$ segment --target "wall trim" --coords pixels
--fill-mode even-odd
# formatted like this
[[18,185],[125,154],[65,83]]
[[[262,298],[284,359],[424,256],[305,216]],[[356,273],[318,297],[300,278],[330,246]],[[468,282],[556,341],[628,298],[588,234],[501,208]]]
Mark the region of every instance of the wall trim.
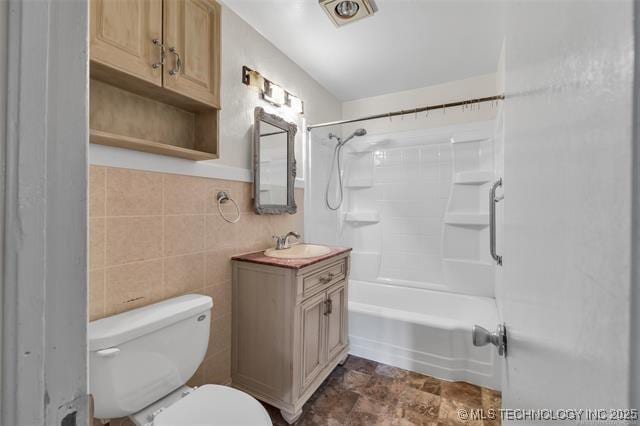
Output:
[[[201,177],[226,180],[253,183],[252,170],[239,167],[229,166],[216,163],[215,160],[200,162],[160,155],[113,147],[91,144],[89,148],[89,161],[91,165],[131,169],[155,172]],[[296,178],[295,188],[304,188],[304,179]]]
[[640,297],[640,186],[640,150],[637,146],[640,142],[640,58],[640,46],[636,40],[640,40],[640,9],[636,1],[633,5],[635,23],[634,27],[635,45],[633,91],[633,106],[632,115],[633,119],[632,158],[632,219],[631,262],[631,325],[630,348],[630,408],[640,408]]
[[87,159],[89,128],[88,75],[88,2],[47,0],[31,1],[9,0],[7,106],[4,238],[2,368],[2,410],[0,422],[5,425],[60,425],[66,417],[66,424],[88,424],[87,301]]

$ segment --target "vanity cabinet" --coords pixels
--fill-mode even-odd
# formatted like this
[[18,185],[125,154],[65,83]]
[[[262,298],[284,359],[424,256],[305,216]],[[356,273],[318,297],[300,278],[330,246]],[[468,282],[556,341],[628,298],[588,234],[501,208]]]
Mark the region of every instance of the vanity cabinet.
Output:
[[[294,263],[280,259],[271,259],[258,253],[233,257],[232,386],[249,393],[257,398],[281,409],[282,416],[292,424],[302,413],[302,406],[337,365],[345,361],[348,353],[348,313],[347,306],[349,259],[349,249],[334,249],[331,254],[319,261],[307,265],[301,260]],[[258,263],[255,259],[261,259],[266,263]]]

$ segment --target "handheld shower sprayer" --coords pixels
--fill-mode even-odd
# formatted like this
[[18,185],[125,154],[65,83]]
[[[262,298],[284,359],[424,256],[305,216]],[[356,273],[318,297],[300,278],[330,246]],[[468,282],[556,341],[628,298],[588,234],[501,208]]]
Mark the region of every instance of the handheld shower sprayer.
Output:
[[[325,201],[328,208],[335,211],[339,209],[343,201],[343,193],[342,170],[341,163],[342,149],[346,143],[356,136],[359,137],[366,135],[367,131],[362,127],[343,140],[343,139],[332,133],[328,135],[329,139],[335,139],[339,142],[335,145],[333,158],[325,192]],[[337,165],[337,173],[339,189],[338,196],[337,205],[331,205],[329,198],[329,192],[336,165]]]

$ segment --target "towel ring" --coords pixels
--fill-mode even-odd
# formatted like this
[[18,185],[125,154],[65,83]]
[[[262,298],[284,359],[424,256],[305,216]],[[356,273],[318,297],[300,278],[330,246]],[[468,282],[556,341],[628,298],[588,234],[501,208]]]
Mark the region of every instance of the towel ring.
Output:
[[[217,193],[217,204],[218,210],[220,214],[224,220],[230,223],[237,223],[240,219],[240,211],[238,205],[229,195],[226,191],[221,191]],[[235,206],[236,212],[237,217],[234,219],[230,219],[226,217],[222,210],[221,206],[229,201]]]

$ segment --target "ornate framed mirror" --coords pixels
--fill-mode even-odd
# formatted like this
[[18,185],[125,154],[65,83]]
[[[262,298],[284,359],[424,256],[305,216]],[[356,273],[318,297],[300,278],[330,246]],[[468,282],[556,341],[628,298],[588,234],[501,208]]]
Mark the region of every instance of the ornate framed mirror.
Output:
[[254,203],[256,214],[294,214],[297,210],[295,199],[294,188],[296,173],[296,164],[294,148],[295,136],[297,129],[296,125],[288,122],[276,115],[265,112],[263,108],[256,107],[254,117],[253,141],[254,173]]

